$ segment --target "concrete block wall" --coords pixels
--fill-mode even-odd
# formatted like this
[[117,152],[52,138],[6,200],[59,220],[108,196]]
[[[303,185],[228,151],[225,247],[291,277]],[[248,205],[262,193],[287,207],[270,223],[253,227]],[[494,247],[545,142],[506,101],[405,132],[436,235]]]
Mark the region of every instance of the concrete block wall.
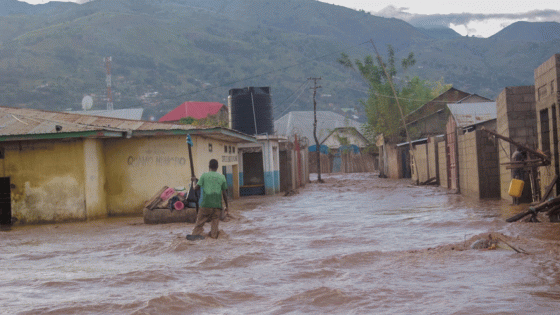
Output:
[[[517,87],[506,87],[499,95],[496,100],[497,108],[497,132],[517,142],[521,143],[537,149],[537,124],[535,96],[535,86],[519,86]],[[508,193],[509,185],[512,178],[511,172],[503,163],[510,162],[511,156],[516,148],[505,141],[499,140],[498,144],[500,183],[500,195],[502,199],[512,201],[512,197]],[[524,197],[522,202],[526,201]]]
[[415,159],[413,161],[417,164],[414,166],[413,164],[413,175],[412,177],[413,181],[417,181],[421,183],[427,181],[429,178],[429,172],[428,145],[426,144],[414,145],[414,155]]
[[[555,174],[559,174],[559,150],[558,137],[559,107],[559,95],[560,65],[560,54],[555,54],[535,70],[535,88],[536,112],[538,143],[540,149],[550,154],[552,162],[550,166],[540,168],[540,181],[541,193],[546,187],[552,180]],[[560,188],[558,184],[556,189],[552,194],[556,196],[560,193]],[[548,121],[541,121],[543,114],[548,116]],[[548,133],[543,136],[543,131]],[[548,138],[548,144],[545,143]]]
[[418,179],[420,183],[427,181],[433,178],[438,178],[439,171],[438,148],[438,142],[442,142],[443,138],[430,137],[427,143],[423,144],[415,145],[414,148],[416,159],[418,175],[414,174],[412,179],[414,180]]
[[479,198],[479,183],[478,160],[476,152],[477,150],[476,132],[471,132],[463,135],[459,135],[457,140],[458,142],[459,170],[459,185],[461,194],[467,196]]
[[440,141],[442,142],[437,143],[438,157],[438,166],[439,170],[438,175],[438,180],[440,187],[448,188],[447,166],[446,142],[444,141]]
[[402,177],[402,171],[401,152],[397,146],[392,144],[388,144],[383,146],[386,151],[387,157],[387,171],[386,175],[390,178],[397,179]]

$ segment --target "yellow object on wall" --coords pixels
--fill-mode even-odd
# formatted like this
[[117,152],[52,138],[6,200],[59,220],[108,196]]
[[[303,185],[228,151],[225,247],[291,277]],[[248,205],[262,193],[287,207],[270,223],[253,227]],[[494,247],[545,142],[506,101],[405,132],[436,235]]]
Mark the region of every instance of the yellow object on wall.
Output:
[[510,183],[509,190],[508,192],[510,196],[518,198],[521,197],[523,191],[524,185],[524,181],[516,179],[512,179]]

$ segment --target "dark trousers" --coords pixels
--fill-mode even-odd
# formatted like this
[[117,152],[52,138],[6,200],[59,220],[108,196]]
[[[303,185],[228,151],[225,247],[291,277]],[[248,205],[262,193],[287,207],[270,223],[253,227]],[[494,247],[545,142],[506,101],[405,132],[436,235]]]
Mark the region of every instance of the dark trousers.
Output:
[[198,213],[196,222],[193,230],[191,234],[194,235],[202,235],[204,228],[203,228],[205,223],[211,221],[211,226],[210,237],[217,238],[219,230],[218,231],[219,220],[221,213],[222,209],[218,208],[200,208]]

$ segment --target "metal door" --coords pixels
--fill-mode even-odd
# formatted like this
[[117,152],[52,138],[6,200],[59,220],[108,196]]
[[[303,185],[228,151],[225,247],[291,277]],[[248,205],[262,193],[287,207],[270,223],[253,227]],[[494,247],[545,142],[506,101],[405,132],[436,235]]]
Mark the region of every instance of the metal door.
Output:
[[0,225],[11,225],[12,221],[11,199],[10,186],[10,177],[2,177],[0,180]]

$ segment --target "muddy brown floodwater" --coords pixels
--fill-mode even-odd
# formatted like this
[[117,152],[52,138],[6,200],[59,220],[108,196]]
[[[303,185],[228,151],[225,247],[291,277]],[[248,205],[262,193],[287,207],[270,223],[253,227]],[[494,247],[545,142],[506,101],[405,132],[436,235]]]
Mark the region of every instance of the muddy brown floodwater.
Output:
[[[193,229],[193,224],[144,225],[141,218],[119,218],[80,223],[20,227],[0,233],[0,313],[13,314],[286,314],[312,313],[320,314],[554,314],[560,307],[559,225],[550,223],[507,223],[503,220],[520,210],[499,201],[472,201],[436,187],[415,187],[402,180],[379,179],[375,174],[325,175],[326,183],[309,185],[292,196],[252,197],[235,200],[232,209],[233,218],[220,224],[221,234],[219,240],[187,241],[184,236]],[[528,253],[518,253],[510,249],[470,250],[470,244],[489,233]]]

